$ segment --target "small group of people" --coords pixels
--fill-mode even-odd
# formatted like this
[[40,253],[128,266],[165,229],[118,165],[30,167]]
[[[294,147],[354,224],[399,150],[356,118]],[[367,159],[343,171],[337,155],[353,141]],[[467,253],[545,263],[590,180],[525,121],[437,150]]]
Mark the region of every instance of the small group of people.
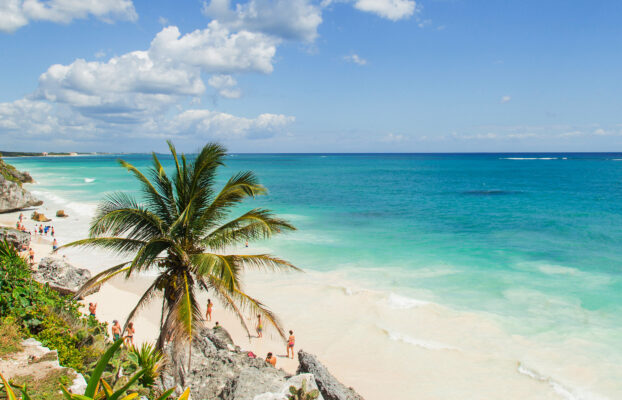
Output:
[[119,320],[113,320],[113,324],[111,330],[112,335],[114,341],[116,341],[123,337],[125,346],[128,347],[134,347],[134,343],[133,339],[135,332],[135,330],[133,322],[129,322],[125,330],[124,334],[122,334],[122,328],[118,321]]
[[45,235],[46,237],[49,233],[53,238],[55,234],[55,232],[54,227],[49,225],[43,226],[45,225],[40,224],[40,225],[35,226],[35,232],[38,232],[41,236]]
[[[290,335],[288,339],[287,348],[287,355],[284,357],[289,358],[291,352],[291,358],[294,359],[294,355],[295,337],[292,330],[290,330],[289,333]],[[271,365],[275,367],[276,367],[276,356],[274,356],[272,352],[269,352],[266,357],[265,361]]]

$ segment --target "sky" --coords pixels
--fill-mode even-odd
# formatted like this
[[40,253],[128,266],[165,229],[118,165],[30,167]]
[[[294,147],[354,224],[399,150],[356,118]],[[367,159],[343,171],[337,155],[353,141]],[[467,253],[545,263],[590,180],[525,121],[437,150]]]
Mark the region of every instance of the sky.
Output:
[[615,0],[521,0],[243,0],[0,0],[0,150],[141,152],[166,150],[165,139],[171,139],[182,151],[192,151],[209,141],[223,142],[231,152],[483,152],[622,151],[622,2]]

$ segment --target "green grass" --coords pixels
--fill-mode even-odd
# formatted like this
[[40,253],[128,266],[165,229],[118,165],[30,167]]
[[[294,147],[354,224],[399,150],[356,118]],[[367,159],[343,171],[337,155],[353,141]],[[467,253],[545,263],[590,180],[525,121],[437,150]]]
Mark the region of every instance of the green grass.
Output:
[[71,384],[75,376],[70,370],[65,369],[63,370],[56,370],[42,377],[24,376],[18,376],[11,380],[13,384],[22,385],[26,385],[29,394],[33,400],[41,400],[64,399],[64,397],[60,391],[60,384],[67,386]]
[[17,325],[16,325],[14,320],[10,318],[5,318],[0,321],[0,357],[18,352],[22,349],[22,333]]

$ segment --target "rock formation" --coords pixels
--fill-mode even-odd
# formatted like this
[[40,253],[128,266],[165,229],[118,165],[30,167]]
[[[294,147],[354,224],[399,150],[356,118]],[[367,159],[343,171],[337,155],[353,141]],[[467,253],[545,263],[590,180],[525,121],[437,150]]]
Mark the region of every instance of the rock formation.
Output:
[[26,377],[32,380],[43,381],[47,379],[58,379],[57,371],[62,371],[71,379],[73,379],[72,384],[68,388],[73,394],[84,394],[87,385],[83,376],[71,369],[59,366],[57,351],[44,347],[36,340],[31,338],[22,341],[22,350],[16,353],[7,355],[0,360],[0,371],[7,380],[19,380]]
[[86,269],[76,268],[59,257],[48,256],[42,259],[39,263],[38,268],[33,274],[34,279],[43,284],[48,284],[52,288],[63,294],[67,294],[74,295],[91,277],[91,273]]
[[27,232],[23,232],[12,228],[0,227],[0,240],[6,240],[14,246],[18,250],[22,249],[26,249],[30,247],[31,235]]
[[7,179],[2,175],[0,173],[0,213],[16,211],[24,208],[41,205],[43,202],[35,198],[34,196],[24,189],[17,183]]
[[48,222],[52,220],[48,218],[45,215],[36,211],[34,211],[31,216],[31,219],[35,221],[42,222]]
[[363,397],[356,393],[353,388],[348,388],[340,382],[329,372],[325,366],[321,364],[317,358],[313,355],[300,350],[298,353],[299,365],[297,373],[311,373],[315,378],[318,387],[325,400],[363,400]]
[[[312,374],[306,373],[290,377],[285,371],[273,367],[260,358],[251,358],[248,353],[235,346],[226,330],[221,327],[214,329],[204,328],[193,341],[190,367],[188,367],[188,351],[187,347],[176,350],[169,344],[164,349],[169,361],[161,376],[159,384],[161,389],[175,387],[179,395],[187,387],[191,387],[191,398],[196,399],[247,400],[285,400],[290,386],[301,387],[303,378],[307,381],[308,391],[320,387]],[[354,391],[341,385],[344,393],[353,394],[357,397],[332,397],[334,398],[363,400]],[[323,367],[326,379],[333,378]],[[337,380],[327,385],[337,385]],[[320,400],[327,398],[320,396]]]
[[70,215],[66,214],[64,210],[58,210],[56,213],[56,217],[60,217],[64,218],[69,216]]

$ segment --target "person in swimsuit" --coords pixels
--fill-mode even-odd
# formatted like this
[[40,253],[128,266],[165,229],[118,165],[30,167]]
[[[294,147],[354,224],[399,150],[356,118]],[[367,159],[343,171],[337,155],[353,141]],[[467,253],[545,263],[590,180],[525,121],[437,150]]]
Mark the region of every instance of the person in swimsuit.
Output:
[[89,303],[89,307],[88,308],[89,312],[89,316],[94,317],[95,317],[96,310],[97,306],[97,303]]
[[211,301],[211,299],[208,299],[207,306],[206,319],[207,321],[211,321],[211,317],[212,313],[213,304]]
[[288,339],[287,350],[287,357],[289,357],[290,349],[291,351],[291,358],[294,359],[294,353],[295,337],[292,330],[289,331],[290,335]]
[[39,225],[39,234],[42,235],[43,235],[43,226],[41,225]]
[[54,232],[54,227],[51,227],[51,236],[54,237],[55,231]]
[[31,265],[34,265],[35,262],[34,261],[35,252],[34,251],[32,248],[29,248],[29,260]]
[[20,224],[23,220],[23,213],[20,213],[19,216],[19,218]]
[[130,322],[127,327],[126,329],[125,344],[127,347],[134,347],[133,337],[135,333],[135,328],[134,330],[133,322]]
[[267,355],[266,359],[265,361],[274,367],[276,367],[276,361],[277,361],[275,356],[273,356],[272,352],[269,352]]
[[262,338],[263,337],[262,334],[263,327],[261,319],[261,315],[257,315],[258,320],[256,328],[256,330],[258,334],[258,338]]
[[111,329],[112,335],[115,342],[121,338],[121,327],[118,321],[117,320],[113,320],[113,325]]
[[53,242],[53,250],[59,249],[58,248],[58,243],[56,237]]

